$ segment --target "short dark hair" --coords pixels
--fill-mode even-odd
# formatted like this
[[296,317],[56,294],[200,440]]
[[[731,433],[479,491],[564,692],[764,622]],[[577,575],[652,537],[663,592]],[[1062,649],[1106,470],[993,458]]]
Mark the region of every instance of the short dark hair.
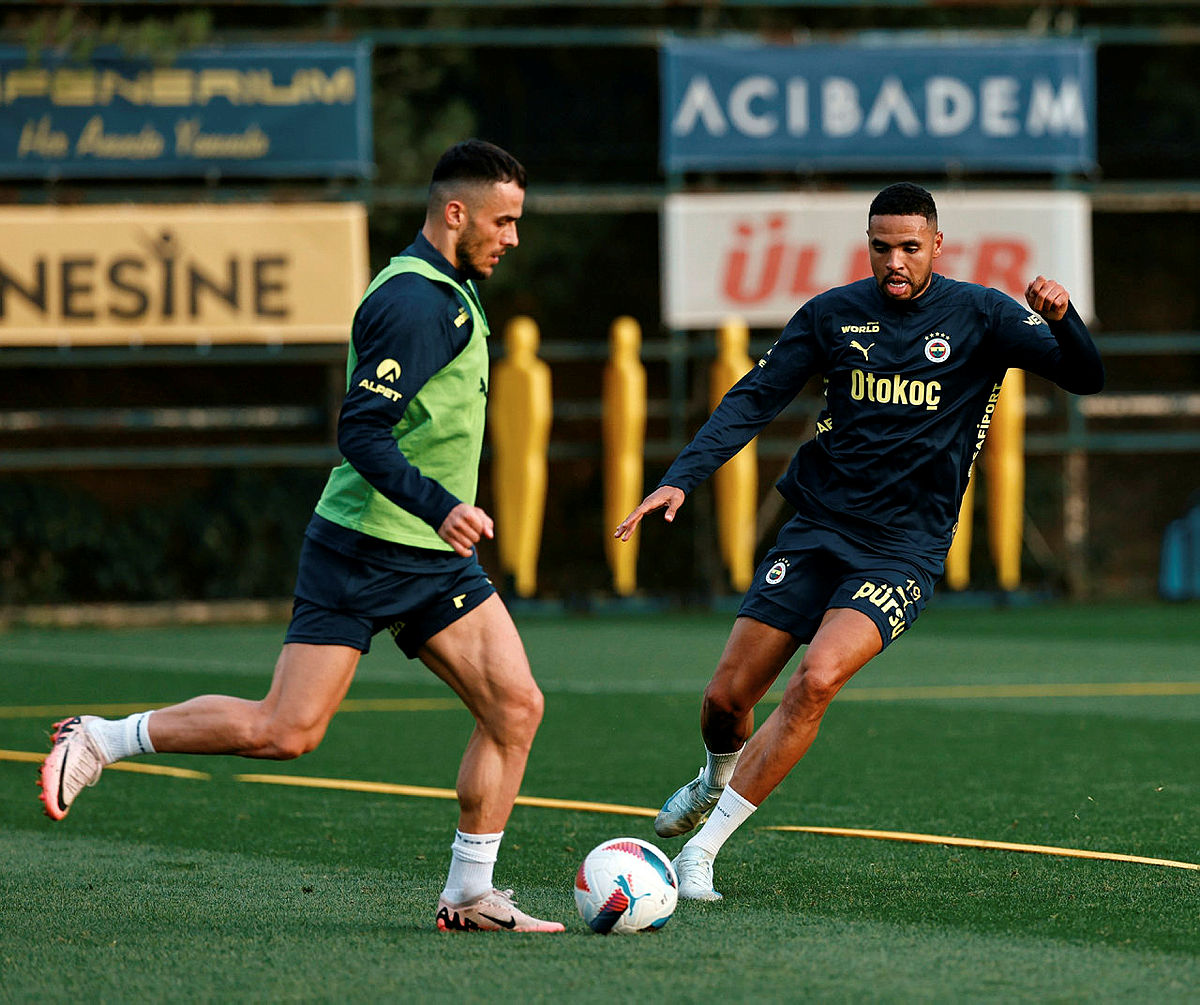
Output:
[[430,201],[444,201],[442,197],[448,197],[450,191],[463,183],[469,184],[514,182],[523,190],[526,186],[526,171],[519,161],[500,147],[483,140],[472,138],[453,145],[442,154],[433,171],[430,187]]
[[890,185],[879,192],[870,205],[868,219],[877,215],[920,216],[926,219],[936,231],[937,225],[937,210],[935,202],[931,194],[919,185],[903,182]]

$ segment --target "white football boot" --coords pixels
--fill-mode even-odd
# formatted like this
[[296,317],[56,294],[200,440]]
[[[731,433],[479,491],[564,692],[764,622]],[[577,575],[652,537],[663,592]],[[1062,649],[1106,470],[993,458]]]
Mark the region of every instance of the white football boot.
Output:
[[678,897],[682,899],[712,901],[721,900],[724,896],[713,888],[713,872],[714,858],[702,849],[693,845],[686,845],[672,863],[678,878]]
[[703,768],[697,778],[677,790],[663,805],[654,822],[655,832],[661,837],[673,837],[687,833],[701,823],[720,798],[724,787],[712,787],[705,782]]
[[75,798],[84,787],[95,785],[106,763],[94,741],[87,731],[87,722],[97,720],[96,716],[74,716],[54,724],[51,750],[42,764],[38,780],[41,787],[40,798],[44,805],[46,814],[55,820],[63,820]]
[[500,890],[494,889],[475,900],[460,904],[452,904],[440,899],[436,917],[437,928],[442,931],[505,931],[541,933],[563,932],[565,928],[561,923],[534,918],[516,907],[513,898],[513,890]]

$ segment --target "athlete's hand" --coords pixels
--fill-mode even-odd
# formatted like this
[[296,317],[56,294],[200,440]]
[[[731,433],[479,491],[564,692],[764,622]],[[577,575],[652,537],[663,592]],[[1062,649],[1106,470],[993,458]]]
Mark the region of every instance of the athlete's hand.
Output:
[[666,522],[673,522],[675,514],[685,499],[685,493],[676,487],[663,485],[659,487],[642,501],[621,523],[614,532],[614,537],[627,541],[645,515],[657,509],[666,508],[664,518]]
[[1069,300],[1069,294],[1061,284],[1039,275],[1028,286],[1025,292],[1026,299],[1030,307],[1048,321],[1060,321],[1065,316]]
[[483,537],[494,538],[494,523],[491,517],[482,509],[460,501],[447,515],[437,532],[440,537],[454,548],[459,555],[466,557],[471,555],[475,544]]

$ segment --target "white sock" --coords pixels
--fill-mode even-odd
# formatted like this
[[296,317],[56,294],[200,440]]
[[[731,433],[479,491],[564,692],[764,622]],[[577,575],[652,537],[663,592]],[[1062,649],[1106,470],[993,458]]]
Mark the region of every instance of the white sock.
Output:
[[441,897],[449,904],[464,904],[493,890],[492,876],[503,832],[488,834],[469,834],[456,830],[455,839],[451,847],[452,857],[448,876]]
[[727,786],[732,776],[742,748],[729,753],[714,753],[706,748],[707,762],[704,771],[705,783],[713,788],[723,788]]
[[98,718],[89,720],[86,725],[87,732],[96,743],[107,764],[127,757],[156,752],[149,737],[148,722],[151,711],[145,711],[117,720]]
[[714,858],[725,842],[734,832],[758,808],[727,785],[709,817],[697,834],[686,843],[685,848],[694,846]]

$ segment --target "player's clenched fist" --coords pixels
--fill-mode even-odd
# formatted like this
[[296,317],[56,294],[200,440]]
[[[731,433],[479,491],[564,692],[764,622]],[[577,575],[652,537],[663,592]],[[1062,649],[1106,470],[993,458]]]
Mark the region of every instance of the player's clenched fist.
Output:
[[483,537],[492,538],[494,534],[494,526],[492,518],[481,508],[465,503],[459,503],[447,515],[438,530],[438,535],[453,547],[458,554],[465,557],[471,555],[474,545]]
[[1039,275],[1029,283],[1025,293],[1026,299],[1030,307],[1048,321],[1059,321],[1065,316],[1069,300],[1069,293],[1061,284]]
[[664,520],[672,522],[677,511],[685,499],[685,494],[681,489],[665,485],[658,488],[644,499],[621,523],[614,532],[614,536],[626,542],[645,515],[657,509],[665,508]]

